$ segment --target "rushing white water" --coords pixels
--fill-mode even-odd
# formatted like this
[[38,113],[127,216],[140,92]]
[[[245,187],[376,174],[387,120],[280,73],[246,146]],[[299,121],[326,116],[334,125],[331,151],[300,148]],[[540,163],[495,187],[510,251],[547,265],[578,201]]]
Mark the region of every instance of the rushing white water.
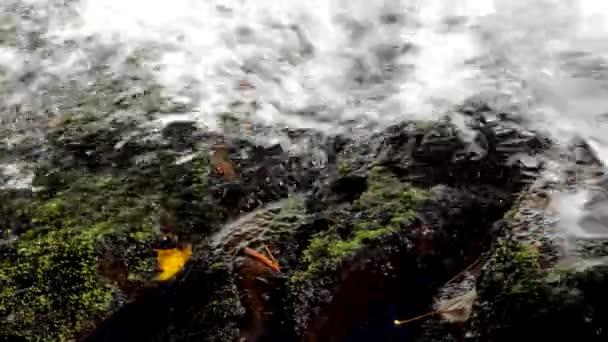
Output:
[[252,0],[108,0],[54,1],[44,0],[6,1],[0,7],[8,14],[25,7],[18,15],[2,17],[0,28],[17,19],[17,36],[24,40],[30,32],[42,32],[38,39],[47,43],[45,49],[22,48],[29,44],[4,44],[0,37],[0,69],[4,69],[4,79],[19,79],[29,72],[35,74],[27,86],[15,89],[2,99],[5,104],[27,103],[36,108],[61,106],[62,94],[49,95],[60,83],[68,92],[72,83],[91,81],[90,69],[102,63],[119,72],[124,59],[142,48],[153,49],[156,57],[147,59],[144,64],[170,94],[192,104],[197,109],[187,114],[214,128],[217,114],[245,96],[238,86],[244,80],[256,88],[246,96],[256,99],[259,109],[252,115],[260,122],[318,129],[337,134],[351,122],[366,127],[384,126],[408,118],[432,118],[472,95],[491,92],[503,95],[502,105],[521,112],[533,128],[545,130],[564,144],[578,135],[586,140],[604,163],[608,163],[608,123],[604,116],[608,111],[608,3],[597,0],[307,0],[256,1]]
[[[245,79],[256,87],[254,96],[261,108],[254,114],[261,121],[339,131],[347,120],[366,125],[385,125],[404,118],[429,118],[470,96],[487,90],[510,95],[510,105],[517,103],[535,125],[565,140],[579,134],[593,142],[597,154],[604,160],[608,160],[603,134],[608,128],[594,119],[606,111],[605,57],[608,52],[608,6],[593,0],[471,0],[445,1],[438,0],[334,1],[319,0],[305,1],[288,0],[261,2],[242,0],[207,1],[191,0],[82,0],[75,8],[78,14],[74,20],[52,20],[47,37],[61,47],[66,40],[81,42],[93,35],[97,41],[115,46],[116,63],[140,47],[154,45],[159,49],[158,59],[147,61],[160,82],[172,93],[182,95],[197,105],[196,117],[212,126],[217,113],[242,96],[237,83]],[[56,73],[83,63],[94,50],[76,46],[62,65],[55,65]]]

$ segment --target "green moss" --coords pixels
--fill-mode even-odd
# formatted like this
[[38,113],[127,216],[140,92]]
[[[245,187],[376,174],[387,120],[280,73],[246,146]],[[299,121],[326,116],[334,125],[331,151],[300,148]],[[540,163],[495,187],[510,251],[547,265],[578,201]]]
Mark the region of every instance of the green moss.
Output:
[[280,208],[277,213],[273,215],[270,223],[273,233],[282,233],[284,232],[289,233],[292,226],[301,220],[305,213],[305,202],[303,196],[292,196],[287,199],[282,201]]
[[[175,217],[184,218],[176,224],[177,235],[197,229],[203,230],[212,225],[219,211],[210,204],[207,185],[209,162],[206,155],[179,166],[173,164],[175,152],[147,139],[125,139],[141,132],[139,124],[146,115],[159,112],[178,112],[184,110],[183,106],[169,101],[143,65],[149,54],[144,50],[135,52],[125,60],[119,75],[105,69],[95,74],[101,76],[87,84],[74,87],[58,108],[48,109],[56,119],[48,131],[45,157],[37,166],[33,185],[42,190],[23,200],[0,204],[0,214],[12,212],[10,219],[0,218],[1,233],[10,232],[10,240],[0,248],[0,340],[10,340],[17,336],[29,340],[60,341],[73,339],[75,334],[87,330],[95,319],[107,315],[117,299],[117,290],[97,275],[101,256],[111,255],[127,265],[129,280],[148,281],[153,275],[154,255],[149,243],[154,236],[160,207],[172,209]],[[135,162],[135,158],[152,152],[156,155],[140,164]],[[9,27],[0,27],[0,43],[6,31]]]
[[534,315],[540,311],[546,298],[547,289],[545,279],[546,273],[541,267],[540,260],[541,254],[537,248],[529,244],[512,239],[502,239],[498,243],[489,261],[487,270],[482,282],[482,296],[492,300],[493,305],[501,308],[491,315],[499,315],[494,319],[501,320],[498,316],[502,315],[513,316]]
[[212,167],[208,154],[201,154],[189,163],[168,167],[163,170],[161,176],[164,182],[162,190],[164,194],[161,200],[162,205],[171,215],[179,220],[173,223],[178,235],[185,239],[195,239],[199,236],[206,234],[227,216],[223,208],[215,203],[208,186],[208,176]]
[[357,225],[361,228],[355,230],[351,238],[345,239],[341,239],[336,233],[323,233],[313,238],[307,248],[303,253],[302,262],[308,265],[307,269],[302,272],[298,272],[294,275],[295,279],[300,279],[308,277],[317,272],[330,269],[335,269],[343,262],[354,256],[358,250],[365,246],[366,243],[395,232],[394,228],[390,226],[382,228],[370,230],[363,228],[365,225]]
[[156,196],[142,189],[135,189],[128,178],[102,175],[80,175],[68,187],[56,193],[40,193],[28,203],[28,211],[31,215],[31,229],[24,234],[10,247],[15,252],[0,259],[0,317],[0,337],[22,337],[30,341],[71,341],[76,334],[90,329],[95,319],[106,316],[111,310],[118,290],[97,275],[101,254],[108,248],[128,265],[130,276],[141,279],[151,278],[152,274],[152,257],[145,246],[154,234],[156,206]]
[[354,204],[355,209],[363,214],[365,219],[364,221],[369,227],[376,225],[371,229],[379,229],[377,226],[396,225],[403,223],[408,224],[415,217],[415,205],[427,196],[423,190],[417,189],[407,183],[401,182],[397,177],[385,174],[385,172],[382,168],[376,167],[371,170],[368,179],[368,190],[357,199]]
[[[539,263],[539,259],[540,253],[537,248],[523,243],[515,252],[513,260],[516,266],[516,272],[512,276],[512,284],[508,290],[511,295],[524,296],[535,296],[535,292],[538,291],[539,283],[542,278],[539,277],[541,271]],[[530,300],[534,298],[526,298]]]
[[557,287],[561,286],[562,282],[567,281],[570,277],[572,273],[572,268],[564,265],[557,265],[549,270],[544,280],[549,284],[551,284]]
[[344,176],[345,176],[352,172],[354,167],[351,159],[351,156],[347,155],[343,155],[338,158],[337,163],[337,171],[339,175]]
[[527,198],[528,194],[527,190],[523,189],[519,194],[512,205],[510,210],[507,211],[503,217],[505,221],[510,222],[514,220],[517,213],[521,208],[523,201]]
[[[559,338],[563,333],[576,332],[573,336],[586,336],[587,341],[597,334],[592,319],[580,320],[583,316],[601,306],[603,295],[602,285],[607,279],[600,269],[572,267],[563,265],[550,267],[551,260],[529,241],[522,241],[510,236],[501,238],[496,245],[478,283],[479,303],[476,315],[472,324],[475,330],[480,332],[479,340],[497,341],[526,340],[535,337],[553,339]],[[597,326],[606,325],[599,321]]]
[[352,223],[339,222],[326,232],[322,232],[313,237],[304,252],[300,262],[307,267],[295,273],[292,280],[299,281],[310,277],[318,272],[323,272],[337,269],[345,261],[352,257],[362,248],[374,241],[378,241],[385,237],[409,226],[415,217],[416,206],[425,196],[424,191],[413,188],[410,184],[402,182],[396,177],[379,168],[374,168],[370,172],[368,180],[368,190],[364,193],[354,202],[350,212],[346,213],[345,217],[358,217],[357,221],[353,223],[347,235],[340,233]]
[[10,261],[3,260],[0,273],[2,292],[0,296],[0,307],[4,313],[0,335],[7,336],[19,336],[31,341],[65,341],[74,339],[74,334],[91,328],[93,320],[107,314],[110,308],[116,291],[113,287],[102,281],[96,276],[97,254],[93,245],[83,239],[66,232],[59,232],[34,241],[26,241],[18,243],[19,255]]

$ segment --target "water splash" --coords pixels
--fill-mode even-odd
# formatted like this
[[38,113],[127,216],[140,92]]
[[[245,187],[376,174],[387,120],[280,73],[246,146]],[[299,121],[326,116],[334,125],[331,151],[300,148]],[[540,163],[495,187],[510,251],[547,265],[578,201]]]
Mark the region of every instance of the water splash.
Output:
[[[56,65],[57,73],[93,58],[90,40],[113,48],[113,57],[105,63],[118,63],[140,48],[155,48],[157,58],[147,60],[146,65],[171,95],[183,98],[197,107],[193,115],[211,127],[216,127],[216,114],[226,110],[234,102],[255,99],[260,108],[253,115],[261,122],[319,129],[328,132],[340,132],[348,122],[374,127],[388,125],[404,118],[427,119],[442,113],[469,96],[488,90],[508,94],[533,125],[565,141],[577,135],[596,140],[596,153],[606,160],[606,144],[599,138],[606,128],[593,120],[606,110],[605,59],[608,47],[603,41],[608,29],[601,19],[608,17],[608,9],[591,0],[477,1],[473,0],[443,1],[387,0],[371,4],[365,1],[302,1],[258,2],[243,0],[205,1],[187,0],[165,1],[83,0],[72,8],[77,14],[73,20],[51,22],[45,37],[60,47],[71,41],[79,42],[63,65]],[[254,94],[245,98],[238,85],[244,79],[255,86]]]
[[[593,240],[594,239],[604,239],[608,238],[608,232],[605,227],[605,213],[608,206],[605,202],[595,203],[594,208],[589,208],[589,191],[576,191],[562,194],[553,198],[551,202],[552,209],[559,213],[560,221],[558,224],[558,229],[566,233],[566,238],[583,239]],[[590,213],[589,209],[593,209]]]
[[[464,61],[479,54],[472,36],[464,30],[445,30],[445,9],[441,1],[387,1],[371,3],[362,1],[283,1],[279,2],[227,1],[131,1],[127,3],[116,0],[95,1],[83,0],[77,7],[78,19],[53,28],[46,36],[58,46],[67,41],[85,41],[90,37],[109,46],[118,46],[115,54],[123,57],[141,48],[154,46],[159,52],[157,59],[145,61],[170,94],[183,96],[197,105],[198,118],[212,125],[216,113],[226,110],[229,104],[243,99],[237,85],[243,79],[255,85],[255,97],[261,108],[255,113],[258,120],[268,123],[315,128],[336,133],[348,121],[376,125],[388,124],[407,116],[414,118],[428,118],[471,95],[478,89],[468,83],[478,71],[464,66]],[[455,10],[467,12],[456,5]]]

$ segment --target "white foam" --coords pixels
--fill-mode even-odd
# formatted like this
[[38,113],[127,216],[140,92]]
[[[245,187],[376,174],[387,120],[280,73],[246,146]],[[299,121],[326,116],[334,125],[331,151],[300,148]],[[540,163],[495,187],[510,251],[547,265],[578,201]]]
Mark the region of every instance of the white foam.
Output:
[[[475,92],[475,86],[466,82],[475,78],[477,71],[464,65],[464,61],[478,54],[473,36],[465,32],[446,33],[442,28],[444,15],[454,11],[460,15],[478,16],[489,9],[478,9],[473,0],[459,1],[446,7],[442,1],[387,1],[371,3],[367,1],[303,1],[290,0],[266,2],[244,1],[152,0],[146,1],[84,0],[79,7],[79,20],[53,27],[48,36],[57,42],[69,39],[81,40],[93,34],[101,41],[121,44],[123,56],[149,43],[162,46],[159,60],[149,62],[149,66],[155,69],[158,80],[175,94],[182,93],[187,86],[193,86],[199,105],[201,120],[214,120],[214,114],[225,109],[227,104],[241,97],[235,86],[240,79],[249,79],[256,87],[257,100],[261,103],[260,120],[286,123],[299,126],[322,128],[329,131],[339,129],[338,121],[350,120],[388,124],[404,117],[428,118]],[[417,45],[417,53],[396,54],[383,61],[379,49],[401,49],[406,44]],[[402,22],[392,25],[380,25],[380,16],[386,13],[405,16]],[[316,107],[317,120],[310,120],[288,114]],[[392,73],[390,81],[384,68],[405,69],[413,65],[412,72]],[[357,85],[356,75],[365,83]]]
[[[560,221],[557,224],[558,234],[567,238],[586,239],[604,239],[608,238],[608,222],[602,229],[595,229],[598,227],[592,226],[583,227],[580,223],[581,218],[589,214],[586,208],[589,198],[589,192],[584,190],[567,193],[563,193],[558,196],[552,197],[551,208],[559,214]],[[606,205],[600,206],[605,209]]]

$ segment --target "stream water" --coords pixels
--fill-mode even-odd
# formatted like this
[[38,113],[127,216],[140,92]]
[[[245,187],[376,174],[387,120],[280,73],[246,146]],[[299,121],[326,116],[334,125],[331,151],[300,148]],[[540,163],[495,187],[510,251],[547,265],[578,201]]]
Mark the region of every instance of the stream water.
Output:
[[[436,117],[471,96],[484,96],[497,109],[520,113],[529,127],[545,131],[563,145],[576,137],[585,139],[605,165],[608,161],[608,4],[595,0],[343,0],[275,1],[225,0],[4,0],[0,5],[0,138],[9,149],[35,139],[43,142],[48,116],[64,108],[73,92],[87,87],[103,73],[124,74],[125,60],[142,50],[153,52],[140,63],[169,96],[192,109],[169,117],[194,119],[212,128],[217,126],[217,115],[236,101],[255,99],[258,106],[251,120],[266,124],[313,128],[333,135],[356,126],[363,131],[372,131],[404,119],[427,119]],[[18,163],[6,168],[15,179]],[[238,87],[244,83],[253,86],[246,94]],[[606,226],[598,235],[608,236]],[[575,215],[569,209],[567,219]],[[11,184],[24,184],[13,179]]]

